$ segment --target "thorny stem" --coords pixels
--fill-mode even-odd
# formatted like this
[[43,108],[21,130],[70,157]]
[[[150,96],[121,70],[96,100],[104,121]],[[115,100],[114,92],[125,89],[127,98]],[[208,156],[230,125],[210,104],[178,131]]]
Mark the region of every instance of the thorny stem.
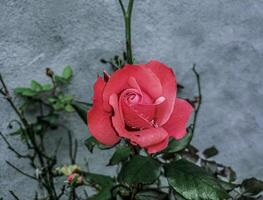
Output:
[[125,9],[122,0],[119,0],[120,5],[123,13],[125,25],[125,32],[126,42],[127,60],[128,64],[133,64],[132,44],[131,43],[131,22],[133,6],[134,0],[129,0],[128,7],[126,11]]
[[196,125],[198,115],[202,102],[202,93],[201,89],[200,76],[198,72],[196,70],[196,64],[194,64],[192,69],[196,77],[198,89],[198,103],[196,108],[195,109],[193,122],[192,127],[193,134],[194,133]]
[[[40,184],[44,186],[44,187],[48,193],[49,197],[49,199],[53,200],[57,200],[57,196],[54,184],[54,179],[52,170],[55,164],[56,164],[56,160],[46,155],[46,151],[45,153],[43,148],[41,150],[38,144],[35,132],[29,122],[24,115],[22,111],[20,112],[19,110],[14,103],[12,98],[6,85],[0,72],[0,83],[2,84],[2,88],[0,89],[0,93],[3,95],[17,115],[22,123],[20,126],[24,133],[27,134],[29,140],[32,145],[32,147],[28,142],[27,140],[27,145],[28,149],[33,149],[34,151],[32,156],[28,155],[28,156],[20,154],[20,153],[15,150],[1,132],[1,136],[7,145],[9,149],[15,153],[18,157],[19,158],[25,158],[27,157],[30,161],[31,166],[36,170],[40,169],[39,168],[35,163],[35,162],[36,155],[39,161],[41,167],[40,168],[42,175],[39,176],[41,177],[36,177],[28,174],[24,172],[9,162],[7,160],[6,162],[8,165],[16,170],[20,173],[32,179],[37,180]],[[40,138],[41,141],[44,138]]]

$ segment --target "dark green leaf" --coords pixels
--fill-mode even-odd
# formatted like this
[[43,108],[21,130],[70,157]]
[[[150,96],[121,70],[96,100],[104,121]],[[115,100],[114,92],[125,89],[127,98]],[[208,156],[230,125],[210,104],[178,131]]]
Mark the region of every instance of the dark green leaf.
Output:
[[216,162],[214,161],[203,160],[202,158],[201,162],[201,166],[208,172],[212,174],[216,174],[218,171],[218,166]]
[[255,178],[248,178],[250,179],[246,179],[242,182],[241,187],[243,192],[251,194],[255,195],[260,194],[258,193],[263,192],[263,181],[259,180]]
[[117,187],[116,185],[112,191],[113,196],[118,196],[118,194],[123,197],[126,197],[130,195],[130,193],[131,189],[127,187],[125,187],[122,185],[118,185]]
[[51,114],[49,115],[38,117],[38,120],[41,122],[45,122],[51,125],[55,125],[57,122],[59,116],[56,114]]
[[119,174],[118,179],[121,183],[122,182],[126,183],[130,185],[138,183],[146,184],[150,184],[154,182],[160,175],[161,171],[161,164],[152,158],[138,155],[137,155],[131,158],[131,160],[124,164]]
[[203,155],[207,158],[210,158],[218,154],[218,150],[213,146],[211,147],[210,147],[206,149],[203,151]]
[[186,136],[184,137],[180,140],[176,140],[174,139],[170,140],[170,141],[167,148],[164,151],[164,153],[175,153],[180,151],[184,149],[188,146],[192,139],[193,133],[193,132],[190,128]]
[[88,110],[92,105],[93,104],[83,102],[75,101],[73,101],[72,104],[78,114],[85,124],[87,123],[87,114]]
[[173,191],[173,194],[175,198],[175,200],[187,200],[175,191]]
[[183,197],[188,200],[223,200],[229,198],[227,193],[214,177],[209,174],[204,170],[200,167],[187,161],[183,160],[179,160],[172,162],[166,166],[166,177],[167,175],[169,185],[179,194]]
[[68,80],[72,77],[73,73],[71,66],[66,66],[63,71],[63,78],[67,80]]
[[232,182],[236,180],[236,174],[231,167],[224,167],[222,171],[218,172],[220,173],[218,174],[228,179],[228,181]]
[[120,146],[122,147],[118,147],[114,153],[111,159],[110,160],[109,165],[115,165],[120,163],[121,162],[126,161],[129,157],[131,153],[131,151],[130,147],[126,146]]
[[96,188],[99,189],[110,187],[112,187],[114,183],[114,179],[112,177],[98,174],[92,173],[85,173],[83,174],[84,178],[84,183],[91,186]]
[[219,184],[227,191],[231,191],[235,188],[239,186],[238,185],[233,183],[227,182],[222,180],[218,180]]
[[168,194],[161,191],[155,190],[143,190],[145,191],[138,192],[135,196],[135,200],[169,200],[168,198]]

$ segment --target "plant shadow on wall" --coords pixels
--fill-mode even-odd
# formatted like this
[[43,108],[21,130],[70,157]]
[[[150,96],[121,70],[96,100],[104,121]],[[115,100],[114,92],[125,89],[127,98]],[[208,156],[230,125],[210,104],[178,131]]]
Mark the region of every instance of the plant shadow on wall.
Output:
[[[194,98],[184,99],[180,98],[180,92],[185,88],[176,82],[174,74],[170,68],[157,61],[152,61],[146,64],[134,64],[134,59],[132,55],[131,32],[131,19],[134,0],[129,0],[126,7],[123,1],[119,0],[125,23],[126,49],[122,56],[115,56],[110,60],[101,59],[101,62],[110,66],[114,73],[110,74],[103,72],[104,78],[99,77],[94,85],[94,92],[93,103],[89,103],[77,101],[74,97],[63,92],[73,76],[73,71],[69,65],[64,68],[62,75],[58,75],[48,68],[45,73],[50,79],[50,83],[44,84],[32,79],[30,87],[19,87],[14,89],[15,95],[20,96],[22,103],[17,105],[3,78],[0,73],[0,93],[17,115],[17,119],[11,120],[9,124],[10,133],[4,134],[0,132],[1,137],[8,149],[14,153],[19,159],[27,159],[32,169],[31,173],[25,172],[14,163],[7,162],[5,163],[21,174],[33,180],[39,188],[32,199],[37,200],[81,199],[96,200],[218,200],[230,199],[241,200],[259,199],[263,190],[263,182],[254,178],[244,180],[240,183],[236,183],[236,175],[232,168],[216,162],[212,159],[219,151],[213,146],[200,153],[191,143],[195,130],[198,114],[202,104],[202,97],[201,78],[194,64],[193,69],[193,74],[196,79],[198,95]],[[78,141],[73,139],[71,129],[60,122],[60,116],[68,112],[76,112],[89,128],[92,135],[85,142],[88,151],[93,152],[95,147],[105,151],[113,147],[115,151],[109,161],[108,166],[118,166],[117,176],[108,176],[93,173],[77,163]],[[66,130],[65,138],[69,139],[68,154],[69,162],[64,165],[59,165],[60,158],[57,154],[63,138],[57,141],[55,151],[50,153],[48,139],[50,131],[59,131],[58,128]],[[12,137],[18,137],[27,149],[26,153],[18,151],[12,144]],[[15,200],[24,199],[13,189],[10,194]],[[193,118],[191,125],[186,128],[186,124],[192,112]],[[92,188],[96,194],[89,195],[87,188]]]

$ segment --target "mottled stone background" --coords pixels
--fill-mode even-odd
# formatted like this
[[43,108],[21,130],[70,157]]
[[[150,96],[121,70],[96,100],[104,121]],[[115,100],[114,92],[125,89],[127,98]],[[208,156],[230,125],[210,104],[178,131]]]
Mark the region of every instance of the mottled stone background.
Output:
[[[196,62],[201,76],[204,99],[193,143],[202,150],[214,144],[222,152],[215,158],[220,162],[233,166],[240,178],[252,176],[263,178],[263,158],[262,154],[263,128],[263,87],[262,83],[263,73],[263,0],[135,0],[133,22],[133,47],[136,59],[140,62],[146,62],[151,59],[158,59],[174,68],[180,83],[186,86],[183,96],[192,97],[196,92],[195,79],[191,70],[192,64]],[[46,67],[51,67],[57,72],[61,72],[64,66],[68,64],[72,65],[75,73],[72,84],[68,91],[83,100],[89,100],[92,95],[92,85],[98,72],[108,66],[102,66],[99,60],[122,52],[124,48],[124,37],[123,20],[117,0],[0,0],[0,70],[3,74],[10,88],[27,85],[32,78],[41,82],[48,81],[43,72]],[[34,193],[33,182],[22,176],[5,164],[5,160],[9,160],[24,170],[30,172],[27,162],[18,161],[13,154],[8,151],[5,144],[0,139],[0,194],[7,199],[11,199],[7,190],[13,190],[25,199],[29,199]],[[74,114],[65,116],[64,123],[70,123],[76,137],[80,139],[80,154],[77,160],[81,163],[88,161],[90,170],[97,172],[113,173],[115,169],[104,167],[111,152],[103,152],[95,151],[94,155],[88,154],[83,144],[83,140],[88,137],[85,125]],[[7,133],[7,123],[16,116],[2,98],[0,99],[0,131]],[[50,143],[59,137],[65,135],[62,131],[50,133]],[[66,138],[64,146],[59,153],[65,157],[64,162],[68,162],[65,155],[67,143]],[[12,143],[23,151],[18,139],[12,139]]]

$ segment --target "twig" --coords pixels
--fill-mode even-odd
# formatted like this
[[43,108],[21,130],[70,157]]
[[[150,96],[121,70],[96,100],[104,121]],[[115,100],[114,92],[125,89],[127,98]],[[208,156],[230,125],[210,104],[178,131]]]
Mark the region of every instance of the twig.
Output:
[[3,134],[4,133],[0,132],[0,135],[5,142],[7,144],[8,148],[9,149],[16,154],[18,158],[30,158],[30,156],[28,155],[24,155],[20,154],[17,150],[12,147],[12,146]]
[[24,172],[16,167],[8,161],[6,161],[7,164],[14,169],[23,175],[28,177],[34,180],[37,180],[37,178]]
[[126,11],[122,2],[122,0],[119,0],[119,2],[124,16],[126,13]]
[[75,141],[75,145],[73,145],[72,136],[71,132],[69,129],[68,131],[69,147],[69,154],[71,161],[72,164],[75,164],[76,160],[77,152],[78,144],[76,139]]
[[[77,139],[75,139],[74,152],[73,156],[74,160],[74,162],[76,162],[77,153],[78,149],[78,143]],[[75,163],[71,163],[74,164],[75,164]]]
[[58,200],[64,195],[66,187],[64,184],[61,189],[61,191],[59,195],[57,196],[57,200]]
[[17,200],[19,200],[19,199],[13,191],[9,191],[12,196]]
[[199,101],[198,99],[198,104],[195,110],[193,123],[192,125],[192,129],[193,133],[194,133],[196,125],[198,115],[202,102],[202,93],[201,89],[200,76],[198,72],[197,72],[195,68],[196,66],[196,64],[194,64],[192,70],[194,73],[196,77],[198,88],[198,95]]

